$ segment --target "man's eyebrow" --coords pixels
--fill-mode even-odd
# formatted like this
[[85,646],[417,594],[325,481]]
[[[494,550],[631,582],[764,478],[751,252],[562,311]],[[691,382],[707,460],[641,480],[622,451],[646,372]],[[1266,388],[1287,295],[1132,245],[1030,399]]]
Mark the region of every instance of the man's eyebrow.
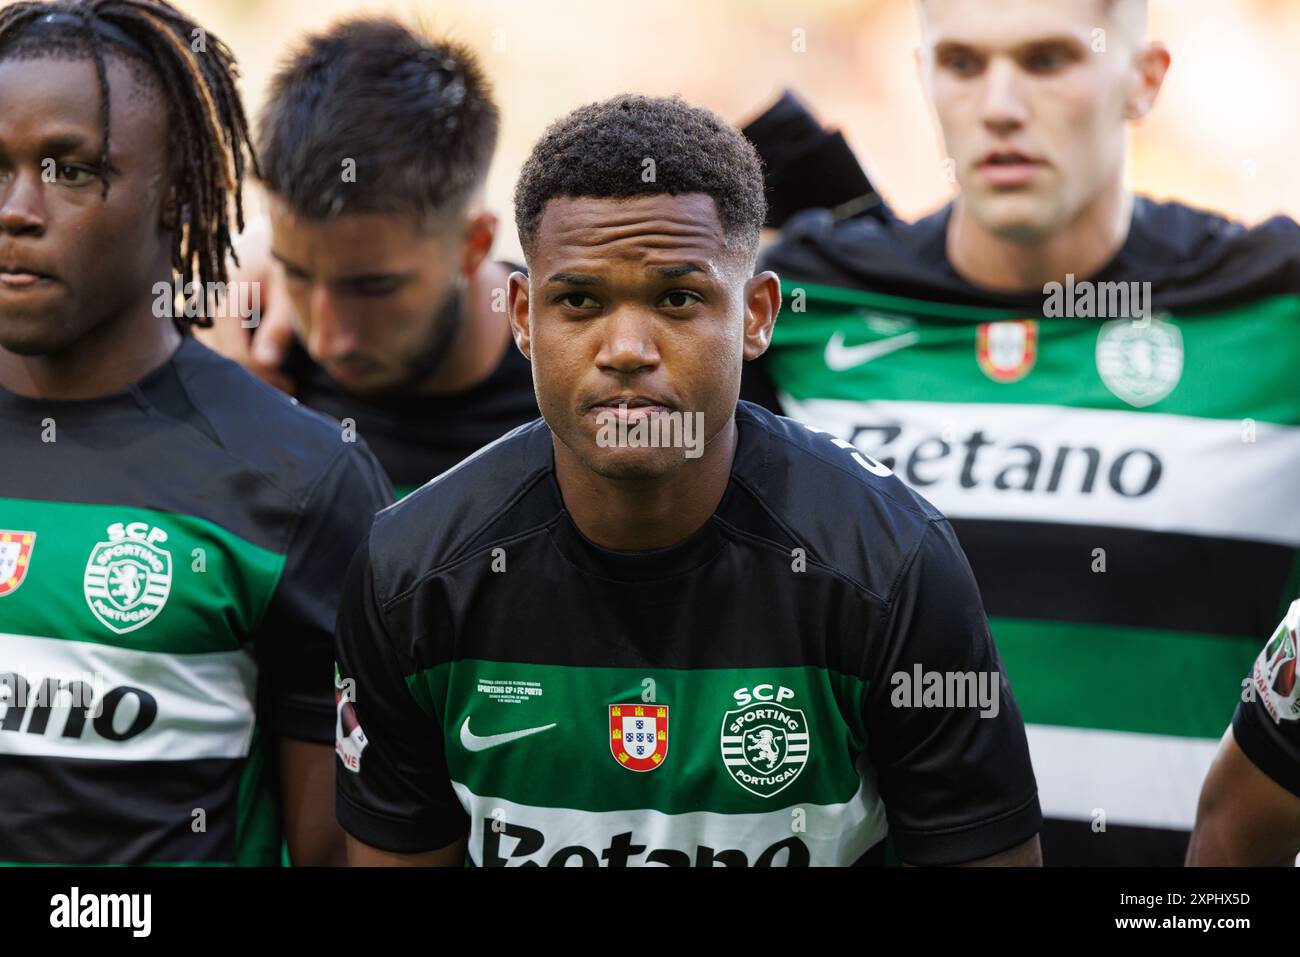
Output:
[[58,155],[88,148],[98,151],[99,147],[97,140],[93,140],[79,133],[68,131],[49,135],[40,141],[40,151],[47,155]]
[[[1079,37],[1068,33],[1054,35],[1047,35],[1026,40],[1016,44],[1012,50],[1017,56],[1038,48],[1053,46],[1078,47],[1085,45]],[[983,56],[987,53],[987,48],[965,41],[955,40],[940,40],[934,44],[935,54],[969,53]]]
[[600,284],[600,280],[595,277],[583,274],[564,272],[558,272],[553,274],[545,280],[545,284],[563,284],[577,286],[594,286]]
[[657,268],[655,271],[659,273],[663,278],[670,279],[676,279],[696,272],[703,273],[708,273],[701,265],[694,263],[684,263],[679,265]]
[[[380,281],[406,280],[415,274],[411,271],[400,271],[396,272],[349,275],[332,278],[331,284],[338,285],[355,284]],[[285,268],[306,275],[306,270],[273,250],[270,255]]]
[[1016,50],[1021,53],[1043,47],[1055,46],[1072,47],[1081,47],[1086,45],[1080,37],[1069,34],[1060,34],[1034,38],[1017,45]]

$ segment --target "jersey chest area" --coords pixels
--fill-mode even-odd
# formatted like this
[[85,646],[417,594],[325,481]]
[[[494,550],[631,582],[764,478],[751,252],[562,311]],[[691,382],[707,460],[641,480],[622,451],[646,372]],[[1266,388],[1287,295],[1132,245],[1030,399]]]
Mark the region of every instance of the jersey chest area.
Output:
[[252,736],[257,669],[247,639],[270,599],[283,564],[283,559],[195,516],[134,507],[0,498],[0,719],[0,754],[133,761],[244,756]]
[[853,862],[884,836],[883,810],[862,754],[866,744],[860,718],[863,682],[821,668],[671,669],[569,667],[469,660],[435,669],[424,686],[444,732],[449,776],[471,823],[471,856],[478,865],[604,866],[630,864],[761,866]]

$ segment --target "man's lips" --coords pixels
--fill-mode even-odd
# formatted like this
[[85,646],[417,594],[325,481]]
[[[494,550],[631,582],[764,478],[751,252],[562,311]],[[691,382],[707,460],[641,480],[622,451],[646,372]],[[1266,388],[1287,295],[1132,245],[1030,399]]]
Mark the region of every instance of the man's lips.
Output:
[[588,404],[587,408],[588,412],[611,414],[633,414],[642,415],[669,411],[672,407],[670,403],[657,397],[639,396],[621,396],[605,398]]
[[26,289],[55,281],[55,276],[48,270],[43,268],[27,256],[21,254],[15,249],[0,251],[0,286],[12,289]]
[[998,150],[988,154],[977,164],[977,169],[987,182],[997,186],[1021,185],[1029,181],[1046,164],[1029,154],[1011,150]]
[[52,277],[40,273],[0,268],[0,286],[9,289],[29,289],[54,282]]

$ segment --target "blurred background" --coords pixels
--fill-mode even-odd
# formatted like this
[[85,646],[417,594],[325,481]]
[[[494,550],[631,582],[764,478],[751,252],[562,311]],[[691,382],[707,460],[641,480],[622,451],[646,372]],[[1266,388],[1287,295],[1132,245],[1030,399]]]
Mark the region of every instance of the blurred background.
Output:
[[[502,139],[489,182],[489,203],[504,220],[497,255],[518,258],[510,198],[517,170],[546,124],[577,105],[625,91],[682,96],[737,123],[753,118],[787,86],[796,90],[825,124],[841,128],[875,183],[900,214],[912,219],[944,203],[954,188],[944,179],[939,141],[912,60],[920,32],[911,0],[426,0],[174,0],[228,42],[243,64],[245,100],[256,117],[271,73],[297,37],[347,14],[386,11],[475,48],[495,86],[503,117]],[[1152,31],[1173,53],[1172,69],[1154,113],[1134,131],[1128,179],[1135,191],[1216,209],[1252,224],[1282,211],[1300,220],[1300,56],[1300,0],[1151,0]]]

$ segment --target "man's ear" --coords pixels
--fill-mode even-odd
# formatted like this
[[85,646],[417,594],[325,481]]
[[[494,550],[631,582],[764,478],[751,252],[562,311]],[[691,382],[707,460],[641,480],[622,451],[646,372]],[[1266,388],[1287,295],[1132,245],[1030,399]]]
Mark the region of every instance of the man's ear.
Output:
[[522,273],[517,271],[511,273],[508,282],[508,310],[513,338],[517,347],[522,354],[531,361],[531,325],[528,277]]
[[168,187],[163,204],[161,219],[162,226],[169,231],[176,231],[189,222],[191,214],[189,205],[181,203],[180,192],[174,184]]
[[465,223],[465,242],[460,271],[465,280],[471,278],[478,270],[491,253],[494,244],[498,221],[496,216],[491,212],[481,211],[468,218]]
[[756,359],[766,352],[770,344],[772,332],[781,304],[780,278],[772,271],[765,271],[748,280],[744,292],[744,330],[743,357],[746,362]]
[[1150,112],[1161,89],[1171,62],[1171,56],[1165,45],[1156,42],[1146,44],[1136,55],[1134,64],[1138,75],[1138,80],[1125,103],[1125,118],[1131,120],[1140,120]]
[[167,231],[174,231],[180,227],[180,207],[177,188],[173,185],[168,187],[163,202],[161,218],[161,224]]

